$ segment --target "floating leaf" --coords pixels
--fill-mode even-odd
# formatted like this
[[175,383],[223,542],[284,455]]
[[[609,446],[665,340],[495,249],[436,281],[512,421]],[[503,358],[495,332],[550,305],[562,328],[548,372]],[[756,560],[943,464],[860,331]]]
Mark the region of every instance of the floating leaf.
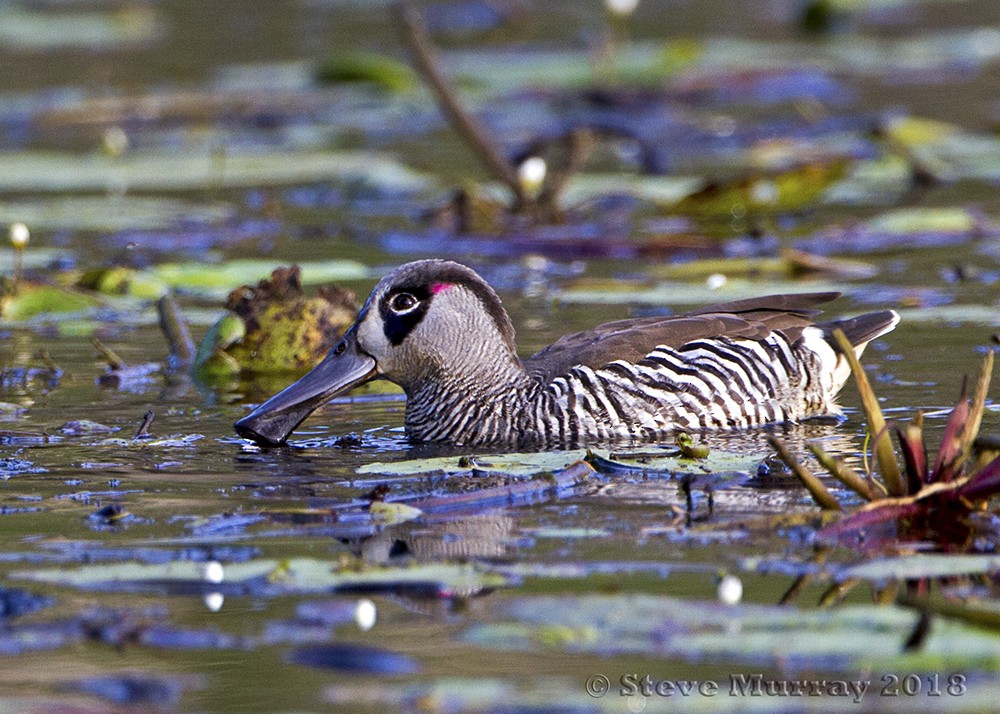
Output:
[[890,119],[883,125],[882,130],[890,145],[899,151],[913,163],[915,169],[943,181],[954,181],[962,179],[975,179],[993,181],[1000,179],[1000,139],[994,136],[978,135],[967,132],[954,125],[938,121],[903,116]]
[[18,285],[16,294],[0,295],[0,315],[6,321],[23,321],[41,315],[78,313],[101,306],[102,302],[100,298],[91,294],[52,285],[22,283]]
[[715,216],[731,216],[745,213],[767,213],[797,211],[817,204],[825,190],[844,176],[848,165],[845,160],[827,163],[809,164],[773,175],[749,177],[730,182],[706,184],[671,208],[676,213]]
[[418,518],[422,513],[421,509],[401,503],[377,501],[372,503],[369,510],[373,517],[388,525],[397,524]]
[[429,180],[387,156],[369,152],[295,152],[261,151],[254,153],[129,153],[122,157],[64,154],[45,152],[0,152],[0,162],[6,167],[0,176],[0,191],[37,191],[41,192],[98,191],[119,187],[132,191],[149,191],[215,189],[314,182],[331,180],[366,185],[387,192],[416,192],[429,188]]
[[873,277],[879,270],[871,263],[846,259],[819,256],[787,248],[777,257],[725,258],[711,258],[673,264],[652,266],[650,273],[653,277],[671,280],[687,280],[704,279],[715,274],[720,274],[730,278],[737,276],[760,279],[773,277],[790,278],[815,274],[822,274],[852,279]]
[[[150,269],[151,276],[176,289],[210,297],[224,299],[234,288],[268,278],[274,270],[287,264],[277,261],[254,259],[238,259],[215,265],[202,263],[168,263],[158,265]],[[361,263],[351,260],[332,260],[328,261],[307,261],[296,263],[301,270],[300,281],[302,285],[314,285],[334,282],[365,279],[370,277],[370,270]]]
[[415,589],[443,596],[475,593],[482,589],[502,586],[507,582],[501,576],[484,572],[474,566],[437,563],[399,567],[341,568],[339,561],[307,558],[294,558],[282,561],[270,559],[224,564],[224,582],[205,581],[205,564],[186,561],[147,564],[135,562],[87,565],[76,568],[31,570],[11,573],[10,577],[86,589],[117,592],[193,591],[251,592],[268,595],[329,592],[340,590],[373,592],[388,589]]
[[316,80],[324,84],[336,84],[360,82],[369,83],[390,91],[402,91],[415,87],[418,81],[413,71],[409,66],[387,56],[365,52],[347,52],[330,57],[322,62],[316,69]]
[[112,195],[108,196],[68,196],[28,202],[0,202],[0,224],[21,221],[33,229],[62,230],[66,229],[108,232],[136,229],[152,230],[173,228],[183,225],[221,223],[233,217],[235,212],[231,206],[199,203],[166,198]]
[[738,454],[713,448],[705,458],[684,457],[677,449],[669,448],[661,454],[644,451],[631,456],[628,451],[617,451],[612,455],[611,451],[597,449],[524,453],[490,454],[479,456],[443,457],[392,462],[375,462],[363,465],[356,470],[360,474],[403,475],[430,474],[464,474],[475,473],[526,476],[557,471],[585,458],[600,471],[605,471],[612,474],[626,472],[636,475],[647,474],[676,474],[732,471],[755,472],[763,454]]
[[0,44],[23,50],[33,51],[72,47],[103,49],[121,45],[147,45],[161,38],[165,32],[165,26],[157,9],[143,5],[127,5],[112,11],[84,11],[55,13],[36,11],[15,5],[0,8]]
[[1000,311],[994,306],[978,304],[968,304],[964,305],[937,305],[915,308],[901,308],[897,310],[901,320],[907,323],[913,322],[930,323],[937,325],[951,323],[959,324],[972,323],[994,326],[1000,326]]
[[129,295],[142,299],[157,299],[166,294],[169,288],[165,283],[146,273],[126,267],[117,266],[86,272],[78,282],[79,286],[105,294],[114,295]]
[[818,291],[823,292],[830,291],[851,294],[857,291],[858,287],[847,283],[836,283],[825,281],[794,281],[768,280],[764,283],[738,278],[728,279],[720,286],[675,282],[659,282],[654,285],[630,283],[624,280],[608,281],[583,278],[573,281],[570,287],[558,294],[562,303],[611,304],[690,305],[728,301],[760,296],[765,288],[768,293],[797,293]]
[[562,201],[566,206],[601,197],[623,195],[665,206],[673,206],[698,190],[704,181],[696,177],[646,176],[628,174],[605,174],[588,173],[574,175],[567,183],[562,196]]
[[843,568],[836,571],[838,579],[859,579],[871,581],[898,580],[913,580],[923,578],[938,578],[980,573],[990,574],[1000,570],[1000,555],[922,553],[894,558],[880,558]]
[[[913,612],[894,606],[844,606],[831,610],[803,610],[781,606],[739,605],[647,595],[585,595],[581,597],[519,597],[506,602],[503,609],[509,620],[472,627],[465,638],[476,645],[508,651],[556,650],[560,652],[680,658],[704,665],[707,659],[723,662],[748,662],[757,667],[780,667],[792,660],[800,666],[851,669],[915,667],[933,661],[934,669],[996,663],[997,636],[955,623],[940,623],[917,654],[905,654],[903,647],[916,621]],[[549,634],[560,627],[567,632],[586,632],[586,637],[554,638]],[[745,673],[735,686],[745,686],[750,675]],[[712,582],[706,577],[706,594]]]
[[434,474],[466,474],[473,472],[526,476],[555,471],[582,459],[586,454],[585,450],[529,453],[490,454],[480,456],[442,457],[391,462],[374,462],[363,465],[356,470],[358,474],[402,475]]

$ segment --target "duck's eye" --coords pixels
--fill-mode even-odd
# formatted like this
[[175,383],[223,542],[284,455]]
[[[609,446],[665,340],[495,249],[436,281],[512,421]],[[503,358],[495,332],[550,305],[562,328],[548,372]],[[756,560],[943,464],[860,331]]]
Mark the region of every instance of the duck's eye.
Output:
[[391,297],[389,304],[390,309],[395,313],[400,314],[408,312],[414,308],[419,302],[415,296],[409,293],[397,293]]

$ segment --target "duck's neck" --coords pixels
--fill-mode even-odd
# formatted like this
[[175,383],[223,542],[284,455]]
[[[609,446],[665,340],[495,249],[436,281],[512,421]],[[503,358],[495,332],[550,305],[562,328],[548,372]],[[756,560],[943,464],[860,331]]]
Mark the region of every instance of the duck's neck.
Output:
[[464,354],[460,363],[448,365],[448,369],[434,369],[418,382],[407,386],[406,431],[411,438],[422,441],[444,441],[473,445],[509,441],[519,416],[541,386],[525,370],[516,356],[504,353],[480,354],[471,353]]

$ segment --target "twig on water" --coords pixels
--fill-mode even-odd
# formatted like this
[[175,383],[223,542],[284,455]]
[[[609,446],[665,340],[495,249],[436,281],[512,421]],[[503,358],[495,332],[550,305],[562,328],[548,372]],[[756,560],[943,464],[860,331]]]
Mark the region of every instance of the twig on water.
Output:
[[137,439],[149,436],[149,429],[155,417],[155,414],[151,409],[144,414],[142,422],[134,436],[133,439]]
[[105,345],[95,336],[92,340],[93,346],[97,349],[109,367],[113,370],[122,370],[128,367],[127,363],[111,348]]
[[169,344],[170,351],[169,360],[170,367],[174,370],[180,370],[188,367],[192,364],[195,354],[195,347],[187,325],[175,300],[169,295],[164,295],[158,302],[159,321],[161,329]]

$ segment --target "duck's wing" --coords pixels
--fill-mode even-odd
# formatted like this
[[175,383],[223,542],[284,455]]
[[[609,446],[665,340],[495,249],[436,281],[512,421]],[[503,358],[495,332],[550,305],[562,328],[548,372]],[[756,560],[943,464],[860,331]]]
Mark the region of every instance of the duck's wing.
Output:
[[575,366],[582,365],[597,369],[614,360],[638,361],[658,346],[678,347],[690,341],[716,337],[763,339],[774,331],[781,331],[792,341],[796,340],[819,312],[815,308],[840,296],[835,292],[784,294],[735,301],[709,306],[683,315],[622,320],[604,324],[587,331],[567,335],[523,361],[524,366],[533,376],[546,381],[566,372]]

